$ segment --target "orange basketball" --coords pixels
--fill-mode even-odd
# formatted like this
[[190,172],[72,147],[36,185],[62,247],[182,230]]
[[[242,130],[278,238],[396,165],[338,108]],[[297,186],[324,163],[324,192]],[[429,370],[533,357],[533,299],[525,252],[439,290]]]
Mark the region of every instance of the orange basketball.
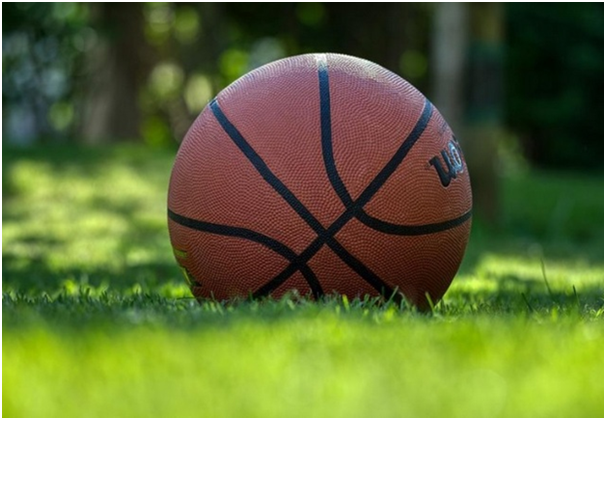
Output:
[[251,71],[220,92],[199,115],[182,142],[172,171],[168,197],[169,232],[175,255],[196,297],[211,297],[221,300],[237,296],[279,296],[291,290],[317,297],[338,292],[351,298],[367,294],[406,299],[422,308],[442,298],[460,265],[469,236],[472,201],[469,178],[462,151],[451,130],[435,107],[415,88],[399,76],[371,62],[340,54],[306,54],[276,61]]

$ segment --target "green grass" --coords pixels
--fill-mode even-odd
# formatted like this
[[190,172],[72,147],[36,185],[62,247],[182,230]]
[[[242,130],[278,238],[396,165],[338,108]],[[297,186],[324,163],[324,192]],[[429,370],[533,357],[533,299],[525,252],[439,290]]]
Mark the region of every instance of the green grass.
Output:
[[503,178],[503,218],[501,227],[492,230],[476,222],[464,264],[443,301],[429,314],[374,301],[350,301],[334,298],[319,302],[291,297],[276,301],[193,302],[171,253],[165,222],[165,198],[173,153],[128,144],[106,148],[50,147],[3,150],[3,416],[471,416],[603,416],[604,281],[603,260],[604,226],[603,181],[592,176],[537,173]]

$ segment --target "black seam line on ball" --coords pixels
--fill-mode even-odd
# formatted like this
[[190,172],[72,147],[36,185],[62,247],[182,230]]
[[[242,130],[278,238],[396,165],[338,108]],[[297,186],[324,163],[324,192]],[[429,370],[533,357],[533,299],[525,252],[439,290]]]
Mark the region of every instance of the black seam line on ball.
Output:
[[364,190],[358,198],[354,200],[348,210],[351,210],[354,216],[363,208],[384,184],[387,180],[400,165],[404,159],[426,128],[433,112],[433,106],[426,98],[424,108],[419,119],[409,134],[389,161],[381,170]]
[[[306,251],[298,256],[303,262],[293,265],[294,260],[286,269],[290,268],[286,277],[271,279],[271,289],[267,290],[267,284],[255,292],[253,296],[264,296],[286,281],[292,274],[306,265],[309,260],[327,241],[331,240],[336,233],[352,216],[345,213],[333,225],[330,230],[325,229],[321,224],[284,184],[276,176],[233,124],[229,120],[223,112],[215,99],[210,104],[213,113],[224,130],[240,150],[249,160],[262,177],[295,211],[318,235],[317,243],[313,244],[314,250],[309,252],[308,256],[303,257]],[[346,251],[338,242],[334,241],[329,244],[338,256],[350,267],[380,292],[387,286],[380,278],[358,260]],[[355,208],[353,202],[350,208]]]
[[[297,254],[287,246],[275,239],[249,229],[212,223],[189,218],[178,214],[168,209],[168,217],[176,223],[185,227],[198,231],[233,237],[241,238],[259,243],[275,252],[291,262],[297,258]],[[323,290],[316,275],[306,263],[298,265],[298,269],[301,273],[309,285],[314,297],[319,297],[323,295]]]
[[[318,71],[320,100],[322,150],[325,168],[331,185],[344,205],[348,207],[353,201],[337,170],[334,155],[332,141],[332,129],[330,95],[328,68],[326,54],[321,54],[316,57]],[[385,221],[372,216],[362,209],[356,214],[356,218],[365,225],[380,232],[394,235],[413,236],[430,234],[453,228],[467,221],[471,216],[471,210],[459,217],[442,222],[422,225],[416,225],[396,224]]]
[[340,177],[336,168],[336,163],[334,158],[332,140],[332,127],[330,101],[329,79],[327,62],[327,58],[325,54],[320,54],[316,59],[318,71],[320,98],[321,136],[322,154],[327,175],[332,186],[338,196],[346,208],[350,205],[353,201],[345,185]]
[[213,113],[224,130],[240,150],[249,160],[262,177],[295,211],[315,232],[320,233],[325,230],[322,225],[313,215],[269,168],[265,162],[246,140],[236,127],[230,122],[219,106],[215,98],[210,104]]
[[[337,171],[333,152],[331,111],[328,67],[326,54],[318,54],[316,58],[318,72],[320,96],[321,136],[322,152],[326,173],[333,188],[346,209],[354,202]],[[376,289],[380,291],[387,289],[389,285],[345,249],[333,236],[326,240],[327,245],[351,268],[360,275]]]
[[[363,207],[381,187],[401,162],[425,129],[432,114],[433,106],[427,100],[422,114],[418,122],[391,159],[361,194],[359,198],[351,203],[344,213],[326,230],[296,197],[271,171],[266,164],[223,113],[215,99],[210,104],[211,109],[220,124],[232,140],[245,155],[261,175],[318,234],[318,238],[278,275],[253,294],[257,296],[266,295],[288,279],[292,274],[298,270],[330,239],[350,220],[358,214]],[[353,257],[343,257],[344,248],[336,253],[343,261],[374,287],[378,292],[382,292],[389,287],[367,268],[360,274],[360,268],[363,264],[352,264]]]
[[451,229],[461,225],[471,218],[472,214],[471,209],[459,217],[442,222],[420,225],[407,225],[395,224],[378,219],[369,215],[365,212],[360,213],[357,217],[360,222],[369,227],[380,232],[388,234],[406,236],[417,236],[435,233]]
[[[331,226],[322,233],[318,235],[317,239],[280,273],[273,279],[256,291],[255,295],[260,296],[265,295],[275,289],[297,271],[300,264],[305,263],[329,240],[333,240],[334,235],[348,222],[359,214],[363,207],[374,195],[403,161],[410,150],[426,128],[432,115],[433,106],[427,99],[422,114],[414,127],[393,156],[357,199],[353,201]],[[390,289],[388,285],[381,283],[381,287],[375,286],[380,279],[377,275],[368,280],[368,273],[372,273],[365,265],[366,271],[362,273],[359,272],[360,267],[356,265],[352,266],[350,258],[344,259],[341,252],[335,252],[342,260],[368,282],[380,293]]]

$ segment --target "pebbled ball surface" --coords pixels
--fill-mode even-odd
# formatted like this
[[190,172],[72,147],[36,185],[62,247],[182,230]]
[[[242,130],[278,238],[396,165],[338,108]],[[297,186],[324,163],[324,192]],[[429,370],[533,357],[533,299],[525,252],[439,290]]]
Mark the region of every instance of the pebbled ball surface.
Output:
[[463,155],[446,121],[418,90],[395,74],[369,61],[339,54],[307,54],[277,61],[256,69],[228,86],[202,111],[183,140],[172,171],[168,195],[169,231],[177,261],[185,270],[194,296],[225,299],[237,296],[279,296],[295,288],[300,294],[345,294],[350,298],[366,295],[402,296],[423,309],[429,296],[434,303],[446,292],[462,260],[470,232],[472,199],[469,178]]

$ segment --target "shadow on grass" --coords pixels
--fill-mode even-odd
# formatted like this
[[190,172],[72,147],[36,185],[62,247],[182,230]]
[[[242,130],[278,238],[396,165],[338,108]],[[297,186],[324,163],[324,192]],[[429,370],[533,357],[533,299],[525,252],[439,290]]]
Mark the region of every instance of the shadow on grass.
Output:
[[[43,259],[39,258],[30,260],[26,263],[12,256],[5,256],[3,260],[3,271],[4,291],[36,297],[46,294],[52,297],[64,296],[71,291],[73,299],[79,299],[82,291],[90,288],[111,293],[159,295],[162,287],[182,288],[184,293],[188,294],[185,283],[176,263],[166,262],[133,264],[119,269],[54,269]],[[438,306],[438,311],[474,313],[481,312],[511,313],[569,309],[576,308],[580,311],[596,311],[604,306],[603,285],[598,280],[577,290],[572,284],[567,288],[558,287],[554,288],[547,283],[529,277],[507,274],[491,276],[487,281],[489,287],[475,287],[471,288],[454,286],[447,294],[444,304]]]
[[49,267],[45,260],[40,258],[32,259],[25,264],[13,256],[3,256],[3,275],[4,289],[27,294],[37,294],[46,293],[51,295],[65,289],[67,285],[89,286],[98,288],[102,287],[112,291],[122,291],[131,289],[136,286],[146,291],[153,291],[156,287],[167,284],[184,284],[183,278],[176,264],[167,263],[151,263],[133,264],[120,270],[98,269],[56,269]]

